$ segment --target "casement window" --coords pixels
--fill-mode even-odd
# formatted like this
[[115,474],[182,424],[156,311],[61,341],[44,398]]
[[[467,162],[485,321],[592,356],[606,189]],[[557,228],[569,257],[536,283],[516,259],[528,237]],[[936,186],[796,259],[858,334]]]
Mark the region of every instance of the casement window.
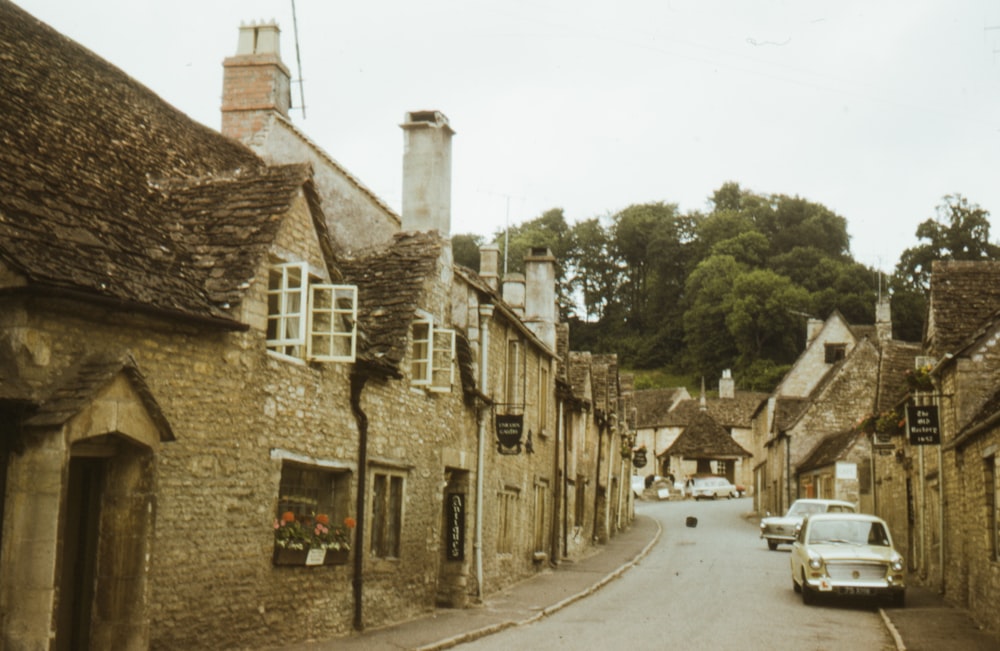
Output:
[[400,558],[402,524],[403,520],[404,478],[401,474],[385,472],[377,472],[373,474],[371,497],[371,542],[370,549],[372,556],[380,558]]
[[548,535],[547,516],[549,509],[549,485],[547,480],[541,479],[536,482],[534,489],[534,552],[545,552],[548,546]]
[[507,347],[507,356],[505,370],[505,391],[506,389],[505,402],[511,406],[523,406],[523,396],[521,391],[521,387],[523,380],[522,376],[523,358],[523,348],[521,342],[517,340],[509,340]]
[[846,351],[847,345],[843,343],[827,343],[825,346],[825,363],[832,364],[844,359],[846,355]]
[[309,274],[307,262],[287,262],[273,265],[269,271],[267,298],[268,307],[267,338],[267,349],[286,356],[321,362],[354,362],[356,353],[357,329],[357,287],[322,283],[318,277]]
[[517,489],[508,487],[498,493],[497,530],[497,554],[513,554],[514,547],[517,506],[519,493]]
[[455,356],[455,330],[436,327],[431,316],[420,312],[412,327],[411,369],[412,385],[422,386],[431,391],[446,392],[451,390],[454,382]]

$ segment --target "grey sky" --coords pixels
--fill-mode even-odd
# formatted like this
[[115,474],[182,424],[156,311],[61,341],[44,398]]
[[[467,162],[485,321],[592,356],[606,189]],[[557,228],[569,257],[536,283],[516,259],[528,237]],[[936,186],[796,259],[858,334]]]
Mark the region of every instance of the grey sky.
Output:
[[[487,234],[561,206],[570,221],[611,214],[633,203],[664,201],[703,211],[712,192],[728,180],[757,192],[797,195],[825,205],[847,219],[857,260],[890,271],[904,248],[914,245],[916,225],[933,215],[944,194],[959,193],[991,212],[1000,211],[1000,4],[983,0],[900,1],[708,0],[506,0],[502,3],[459,0],[336,2],[329,0],[295,0],[307,115],[294,109],[292,119],[344,166],[398,211],[401,185],[402,133],[398,127],[406,110],[443,110],[456,131],[453,156],[453,231]],[[282,29],[282,55],[297,78],[291,0],[74,0],[19,0],[17,4],[120,67],[192,117],[218,129],[223,59],[235,52],[239,22],[275,18]],[[994,240],[1000,235],[994,214]]]

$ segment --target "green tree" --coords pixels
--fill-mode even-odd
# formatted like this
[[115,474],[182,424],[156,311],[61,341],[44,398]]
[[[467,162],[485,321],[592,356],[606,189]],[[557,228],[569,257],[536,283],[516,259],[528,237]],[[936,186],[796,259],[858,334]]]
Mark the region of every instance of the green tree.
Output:
[[584,321],[593,317],[600,321],[606,317],[609,306],[617,296],[620,276],[619,269],[609,252],[610,246],[610,236],[597,217],[575,223],[570,232],[570,244],[566,261],[569,267],[569,285],[575,295],[582,301],[584,310]]
[[924,221],[916,229],[916,237],[927,242],[904,250],[896,267],[896,286],[913,290],[928,291],[932,264],[934,260],[995,260],[1000,258],[1000,247],[989,241],[990,230],[989,213],[960,195],[945,195],[943,203],[936,207],[937,218]]
[[710,257],[700,262],[687,279],[686,292],[689,305],[683,315],[685,352],[684,366],[690,371],[713,376],[732,366],[739,353],[736,343],[730,334],[726,322],[727,316],[731,311],[734,298],[733,286],[738,276],[747,270],[745,266],[740,264],[731,256],[720,255]]
[[768,359],[778,363],[792,363],[801,350],[799,330],[801,320],[797,313],[808,308],[810,299],[806,290],[794,284],[787,278],[767,269],[756,269],[737,275],[733,280],[730,307],[725,319],[726,327],[738,351],[737,367],[748,367],[757,360]]
[[460,264],[478,272],[480,261],[480,247],[484,241],[483,236],[472,234],[457,234],[452,236],[452,242],[453,258],[455,263]]

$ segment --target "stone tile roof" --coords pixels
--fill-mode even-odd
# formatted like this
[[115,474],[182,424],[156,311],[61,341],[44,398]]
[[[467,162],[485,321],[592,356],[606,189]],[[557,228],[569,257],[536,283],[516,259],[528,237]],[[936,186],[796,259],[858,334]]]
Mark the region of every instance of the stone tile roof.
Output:
[[798,472],[806,472],[830,466],[840,460],[844,459],[861,434],[854,430],[847,430],[838,433],[832,434],[822,439],[797,467]]
[[[707,410],[716,422],[725,427],[750,428],[753,416],[760,403],[768,399],[768,394],[757,392],[747,392],[737,391],[734,398],[714,398],[705,400]],[[700,399],[692,399],[681,400],[672,410],[663,415],[660,426],[675,427],[683,427],[694,421],[701,409]]]
[[957,350],[991,317],[1000,309],[1000,262],[988,261],[935,261],[932,266],[927,333],[924,343],[930,355],[939,357]]
[[637,412],[637,428],[653,428],[661,426],[668,426],[667,422],[671,422],[670,412],[687,392],[680,388],[664,388],[660,389],[650,389],[634,391],[634,396]]
[[945,451],[955,448],[961,449],[980,435],[988,431],[997,429],[1000,425],[1000,389],[997,389],[979,409],[966,425],[961,428],[954,440],[944,446]]
[[68,292],[93,300],[106,300],[190,316],[232,321],[224,306],[235,302],[260,249],[308,175],[301,165],[267,169],[249,149],[186,117],[126,74],[9,3],[0,3],[0,74],[5,89],[0,95],[0,261],[25,278],[30,290]]
[[437,233],[402,232],[396,234],[388,247],[361,252],[358,256],[339,260],[339,265],[347,281],[358,286],[358,314],[359,328],[364,334],[359,336],[358,359],[393,377],[400,377],[400,365],[405,358],[409,331],[417,310],[425,299],[428,281],[435,276],[443,245],[443,241]]
[[775,414],[775,424],[778,431],[784,431],[790,428],[794,425],[811,404],[811,400],[807,398],[779,396],[776,401]]
[[712,459],[749,457],[753,455],[737,443],[723,426],[719,424],[707,410],[699,410],[673,443],[663,452],[657,456],[680,456],[687,459]]
[[24,422],[27,427],[61,426],[77,414],[88,404],[120,373],[124,373],[139,396],[148,413],[157,426],[163,440],[174,440],[174,435],[168,421],[160,409],[134,359],[126,354],[116,358],[103,357],[89,359],[67,372],[51,395],[42,402],[34,414]]
[[906,381],[906,372],[914,369],[916,357],[922,354],[922,347],[918,344],[892,340],[882,343],[875,410],[879,412],[894,408],[908,392]]

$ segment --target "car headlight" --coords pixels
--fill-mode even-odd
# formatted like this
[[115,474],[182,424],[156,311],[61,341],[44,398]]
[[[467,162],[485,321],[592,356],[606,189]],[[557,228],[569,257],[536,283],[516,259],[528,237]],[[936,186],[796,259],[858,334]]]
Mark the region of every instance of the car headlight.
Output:
[[767,528],[767,524],[765,522],[761,522],[760,525],[760,527],[762,530]]
[[809,564],[810,568],[814,570],[818,570],[822,568],[823,564],[822,558],[818,555],[810,553],[809,556]]
[[891,569],[895,572],[902,572],[904,568],[903,558],[899,556],[895,556],[891,561]]

